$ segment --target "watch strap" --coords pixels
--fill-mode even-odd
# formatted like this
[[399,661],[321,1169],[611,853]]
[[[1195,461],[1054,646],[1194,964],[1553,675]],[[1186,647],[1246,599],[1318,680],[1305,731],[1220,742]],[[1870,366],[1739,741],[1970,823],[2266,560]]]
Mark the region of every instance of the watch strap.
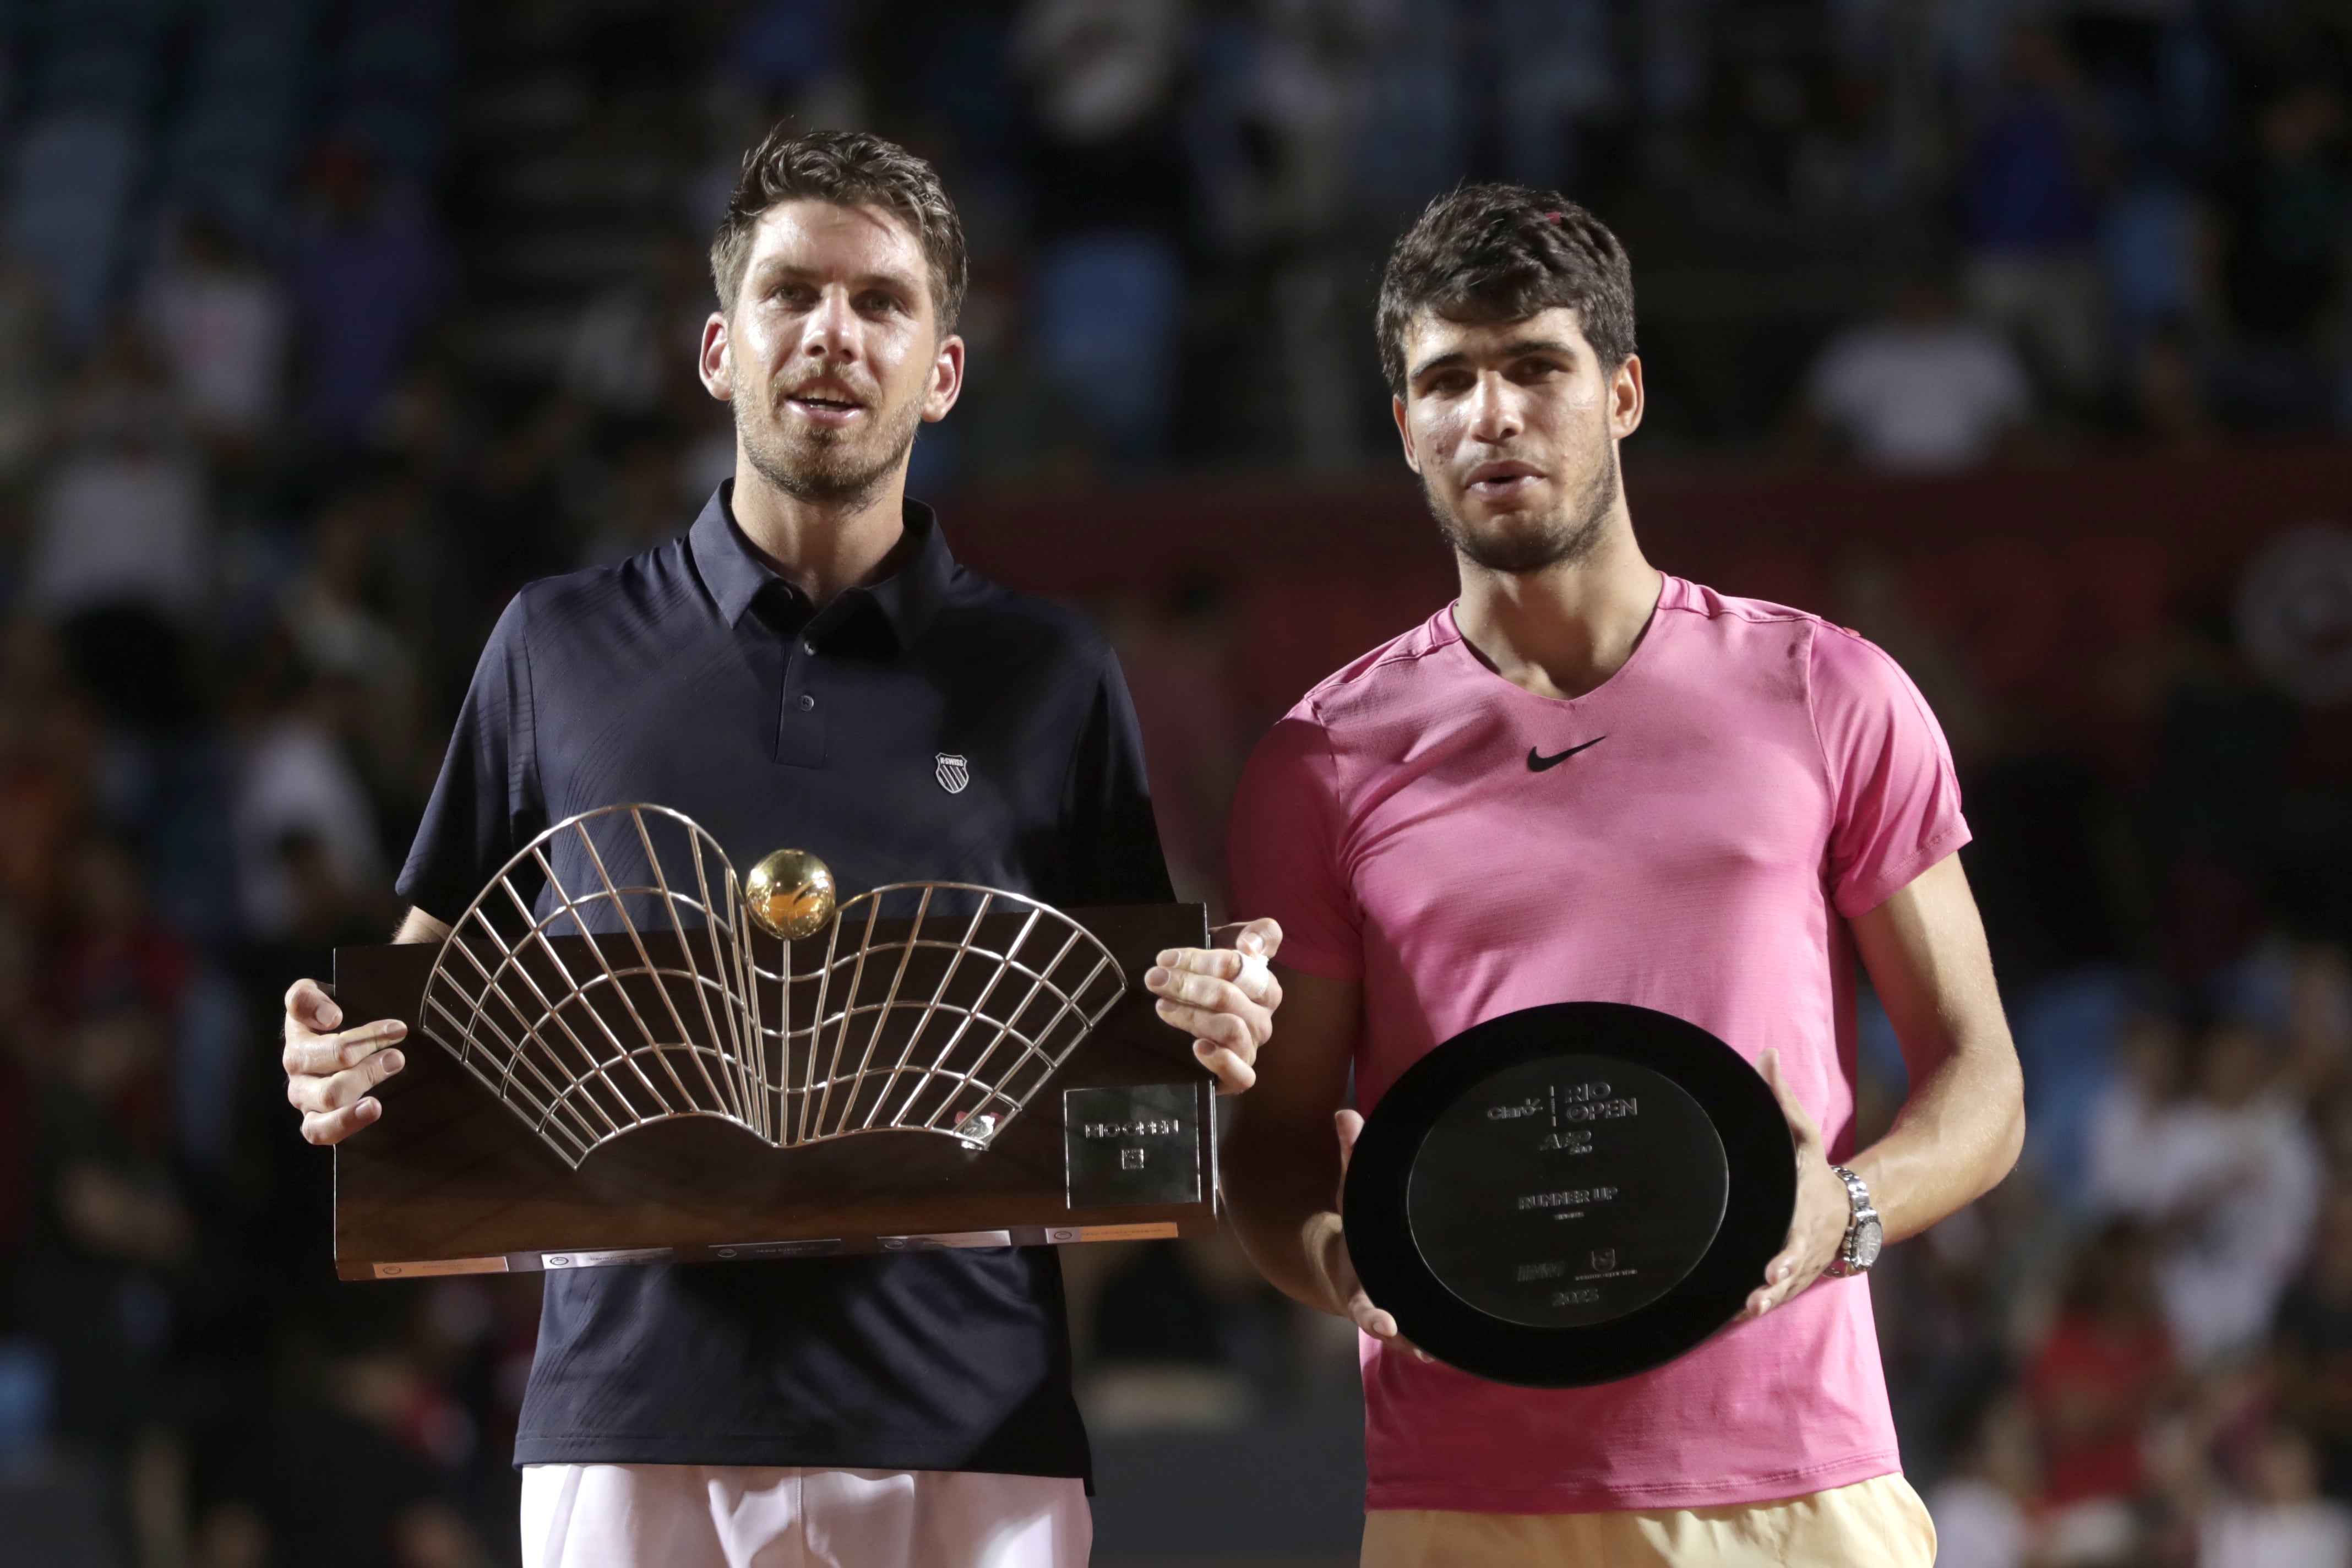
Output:
[[1857,1247],[1860,1232],[1865,1222],[1876,1221],[1879,1217],[1866,1184],[1856,1173],[1842,1165],[1832,1165],[1831,1169],[1848,1189],[1851,1205],[1849,1224],[1841,1240],[1838,1253],[1825,1271],[1833,1277],[1850,1277],[1865,1272],[1867,1266],[1857,1261]]

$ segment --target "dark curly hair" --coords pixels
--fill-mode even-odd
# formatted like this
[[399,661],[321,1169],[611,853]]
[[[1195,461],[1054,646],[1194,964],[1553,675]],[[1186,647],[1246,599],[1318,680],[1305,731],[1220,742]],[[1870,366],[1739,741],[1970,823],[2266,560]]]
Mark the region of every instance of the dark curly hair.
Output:
[[781,122],[744,156],[738,185],[716,230],[710,251],[711,273],[722,310],[731,310],[748,263],[753,234],[763,214],[781,203],[811,198],[843,205],[877,205],[901,219],[913,231],[924,254],[939,332],[943,336],[955,329],[967,283],[966,245],[961,221],[932,165],[894,142],[863,132],[823,130],[795,133]]
[[1465,185],[1433,201],[1392,250],[1384,270],[1376,312],[1381,363],[1393,394],[1406,394],[1405,335],[1414,315],[1427,310],[1448,321],[1479,324],[1524,320],[1551,308],[1570,307],[1602,364],[1613,368],[1635,353],[1633,290],[1629,258],[1615,236],[1586,209],[1555,193],[1498,183]]

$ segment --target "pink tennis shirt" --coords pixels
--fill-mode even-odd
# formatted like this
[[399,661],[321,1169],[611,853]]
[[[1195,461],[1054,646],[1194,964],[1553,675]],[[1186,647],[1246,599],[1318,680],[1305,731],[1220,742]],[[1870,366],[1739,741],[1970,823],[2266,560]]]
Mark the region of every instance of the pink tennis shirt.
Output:
[[[1538,698],[1494,673],[1464,643],[1450,608],[1324,680],[1262,741],[1244,773],[1233,815],[1230,874],[1240,913],[1281,921],[1283,962],[1308,973],[1363,982],[1365,1023],[1353,1057],[1360,1105],[1368,1110],[1414,1060],[1462,1030],[1507,1011],[1569,999],[1638,1004],[1700,1024],[1752,1060],[1773,1047],[1838,1159],[1851,1150],[1855,1058],[1851,920],[1877,905],[1968,840],[1949,754],[1936,721],[1900,668],[1876,647],[1815,616],[1666,578],[1652,623],[1627,664],[1595,690],[1570,700]],[[1825,1279],[1790,1303],[1653,1373],[1594,1389],[1547,1391],[1505,1386],[1361,1342],[1370,1508],[1541,1513],[1721,1506],[1807,1495],[1900,1468],[1865,1280]]]

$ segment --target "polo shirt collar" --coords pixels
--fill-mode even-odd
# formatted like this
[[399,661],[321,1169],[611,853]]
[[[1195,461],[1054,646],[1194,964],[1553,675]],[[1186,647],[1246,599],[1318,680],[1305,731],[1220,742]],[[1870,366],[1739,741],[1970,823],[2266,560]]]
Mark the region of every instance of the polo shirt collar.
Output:
[[[904,527],[916,543],[898,570],[877,583],[846,591],[843,599],[868,598],[892,629],[901,648],[912,646],[944,600],[955,565],[932,508],[909,499],[903,503]],[[731,479],[721,482],[688,531],[695,565],[728,624],[738,624],[760,593],[772,582],[799,597],[756,553],[732,518]]]

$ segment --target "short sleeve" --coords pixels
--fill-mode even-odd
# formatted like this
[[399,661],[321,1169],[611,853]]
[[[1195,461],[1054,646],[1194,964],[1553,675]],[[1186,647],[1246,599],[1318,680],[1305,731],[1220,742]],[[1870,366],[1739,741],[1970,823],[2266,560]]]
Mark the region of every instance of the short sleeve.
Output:
[[1339,859],[1340,813],[1328,735],[1322,724],[1295,710],[1259,742],[1243,773],[1231,811],[1228,837],[1228,881],[1238,917],[1273,917],[1283,928],[1279,961],[1303,972],[1334,979],[1360,979],[1363,970],[1360,919]]
[[1809,701],[1827,767],[1832,810],[1825,872],[1833,904],[1849,920],[1869,911],[1969,840],[1955,772],[1943,732],[1915,686],[1890,657],[1856,635],[1826,625],[1817,627],[1810,660]]
[[1114,655],[1106,647],[1101,651],[1098,679],[1072,763],[1063,812],[1069,885],[1056,892],[1058,900],[1075,905],[1169,902],[1174,896],[1160,842],[1150,792],[1139,726],[1124,677]]
[[520,848],[546,826],[546,811],[537,768],[524,598],[518,596],[503,613],[488,638],[457,719],[445,761],[396,888],[403,900],[440,921],[453,922]]

